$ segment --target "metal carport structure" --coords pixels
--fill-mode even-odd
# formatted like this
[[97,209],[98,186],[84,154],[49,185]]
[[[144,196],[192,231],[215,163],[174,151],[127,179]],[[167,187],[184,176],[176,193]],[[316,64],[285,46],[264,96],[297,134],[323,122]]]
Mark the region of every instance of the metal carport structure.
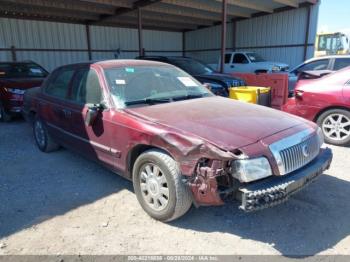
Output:
[[[303,59],[308,57],[309,49],[313,47],[313,38],[316,33],[317,9],[318,0],[162,0],[9,0],[1,0],[0,9],[0,59],[8,59],[39,58],[43,54],[56,53],[57,60],[54,65],[72,62],[78,60],[111,58],[121,52],[125,53],[124,57],[131,57],[144,52],[162,54],[187,54],[210,61],[204,56],[211,52],[217,56],[227,48],[234,50],[246,49],[297,48],[301,50]],[[264,27],[272,27],[280,24],[284,26],[276,29],[275,35],[282,34],[284,30],[298,31],[288,39],[283,40],[283,43],[274,43],[264,44],[260,39],[255,39],[255,44],[239,44],[239,40],[245,38],[240,36],[242,29],[247,21],[251,21],[246,34],[257,35],[254,29],[259,31],[261,16],[271,20],[265,23]],[[73,59],[68,59],[69,54],[77,56]],[[65,54],[67,59],[60,57],[59,54]],[[118,38],[120,42],[114,43],[114,38]],[[291,21],[284,21],[284,16]],[[296,37],[298,42],[292,43]],[[47,58],[47,62],[53,59]]]

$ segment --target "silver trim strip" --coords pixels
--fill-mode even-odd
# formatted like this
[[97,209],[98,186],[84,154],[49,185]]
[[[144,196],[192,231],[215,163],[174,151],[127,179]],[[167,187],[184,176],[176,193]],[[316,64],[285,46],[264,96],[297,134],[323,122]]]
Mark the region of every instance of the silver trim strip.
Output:
[[81,141],[89,144],[96,148],[98,150],[103,151],[119,158],[121,157],[121,152],[116,149],[112,148],[96,142],[89,140],[88,140],[77,135],[71,133],[61,128],[49,123],[45,123],[49,126],[56,129],[61,132],[72,137]]

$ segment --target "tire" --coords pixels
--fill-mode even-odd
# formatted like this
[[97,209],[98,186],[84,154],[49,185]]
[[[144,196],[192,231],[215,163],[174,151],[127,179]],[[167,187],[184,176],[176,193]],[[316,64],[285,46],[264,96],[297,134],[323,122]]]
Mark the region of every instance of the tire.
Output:
[[59,145],[55,142],[54,141],[48,132],[46,127],[44,123],[38,118],[36,117],[33,123],[33,132],[35,141],[39,149],[43,152],[47,153],[55,151],[59,149]]
[[332,109],[326,111],[319,116],[317,120],[317,123],[321,128],[324,134],[325,142],[334,145],[345,146],[350,144],[350,111],[342,109]]
[[10,114],[6,113],[6,112],[2,104],[1,103],[0,101],[0,122],[7,122],[11,121],[12,118]]
[[[189,188],[181,179],[181,173],[177,162],[169,155],[159,150],[149,150],[139,156],[135,162],[133,169],[133,184],[136,196],[140,204],[147,214],[153,218],[165,222],[177,219],[186,213],[190,208],[192,204],[192,194]],[[164,199],[168,201],[164,205]],[[157,210],[156,206],[160,206]],[[148,172],[147,167],[149,167]]]

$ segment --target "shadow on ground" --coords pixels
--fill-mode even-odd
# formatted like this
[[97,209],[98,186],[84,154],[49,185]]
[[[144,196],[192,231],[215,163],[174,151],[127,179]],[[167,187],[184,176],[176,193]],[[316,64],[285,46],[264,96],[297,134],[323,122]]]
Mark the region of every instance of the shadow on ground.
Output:
[[[30,128],[22,122],[9,124],[0,124],[0,238],[5,237],[55,216],[61,215],[80,206],[88,204],[124,189],[132,191],[132,184],[128,181],[91,162],[87,161],[73,153],[63,150],[50,154],[41,153],[34,145]],[[254,213],[245,213],[237,210],[238,204],[234,203],[219,207],[202,207],[198,209],[193,208],[189,213],[177,221],[171,222],[170,226],[194,230],[200,232],[220,232],[237,235],[243,239],[248,239],[269,244],[278,251],[287,256],[304,256],[313,255],[332,247],[350,234],[350,206],[349,202],[350,190],[350,182],[327,175],[323,175],[314,183],[291,198],[289,202],[277,207]]]
[[64,149],[48,154],[40,152],[34,144],[32,132],[29,126],[20,119],[10,123],[0,123],[0,238],[8,236],[23,229],[33,226],[58,215],[62,215],[76,208],[93,202],[124,189],[132,190],[132,184],[125,179],[112,173],[100,166]]
[[335,245],[350,234],[350,218],[349,220],[350,208],[349,200],[350,192],[350,183],[346,181],[327,175],[323,175],[311,185],[292,197],[288,202],[279,206],[254,213],[246,213],[239,211],[237,203],[220,207],[204,207],[197,209],[192,209],[190,213],[184,217],[172,223],[173,226],[195,230],[201,232],[222,232],[236,235],[244,239],[249,239],[269,244],[285,256],[308,256],[316,254]]

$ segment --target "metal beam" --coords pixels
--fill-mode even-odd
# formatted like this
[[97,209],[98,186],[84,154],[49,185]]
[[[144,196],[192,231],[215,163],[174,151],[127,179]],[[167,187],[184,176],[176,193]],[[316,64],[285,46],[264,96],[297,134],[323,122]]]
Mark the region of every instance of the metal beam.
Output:
[[308,45],[309,39],[310,24],[311,14],[311,6],[309,6],[307,7],[308,11],[307,16],[307,21],[305,34],[304,51],[304,62],[307,58]]
[[[194,9],[194,11],[199,10],[214,13],[221,14],[221,9],[219,4],[218,6],[215,0],[213,4],[209,4],[203,1],[198,1],[196,2],[184,0],[162,0],[162,3],[170,5],[177,7],[188,8]],[[250,14],[241,12],[237,12],[234,8],[228,8],[226,13],[230,16],[243,17],[250,17]]]
[[273,0],[274,2],[289,6],[297,8],[299,7],[299,2],[296,0]]
[[[274,12],[273,11],[273,9],[267,7],[261,4],[258,4],[250,2],[246,0],[228,0],[227,5],[228,3],[228,9],[233,8],[238,6],[238,7],[250,9],[256,11],[270,13]],[[223,0],[214,0],[217,2],[221,2]]]
[[0,7],[0,11],[5,14],[13,15],[14,12],[16,15],[25,17],[48,18],[64,18],[68,20],[91,21],[98,20],[100,16],[90,13],[83,12],[77,11],[73,11],[65,9],[59,8],[45,8],[35,7],[28,5],[21,5],[10,3],[1,3]]
[[1,0],[2,4],[6,3],[18,5],[22,5],[35,7],[42,8],[48,8],[51,10],[63,10],[65,9],[71,11],[78,11],[92,13],[109,14],[113,14],[115,8],[111,7],[103,6],[90,3],[85,3],[77,1],[57,0],[43,1],[45,0]]
[[142,13],[141,8],[139,8],[137,9],[138,15],[138,32],[139,48],[139,55],[142,56],[143,56],[143,43],[142,26]]
[[221,36],[221,49],[220,72],[223,73],[224,73],[225,52],[226,50],[226,36],[227,18],[227,0],[222,0],[222,13]]
[[[81,2],[92,3],[97,4],[103,6],[108,6],[116,8],[116,7],[120,7],[129,8],[131,9],[133,5],[132,1],[128,0],[92,0],[78,0]],[[75,1],[77,0],[73,0]]]
[[133,11],[138,9],[139,8],[143,8],[153,4],[162,1],[160,0],[136,0],[138,1],[134,2],[131,8],[124,8],[124,7],[116,9],[116,11],[111,15],[104,15],[100,17],[99,21],[103,22],[113,17],[116,17]]
[[[182,24],[183,23],[184,23],[192,25],[212,26],[213,25],[213,21],[209,21],[204,19],[200,19],[191,17],[181,17],[174,15],[164,14],[153,12],[148,11],[144,9],[142,9],[142,16],[144,21],[146,20],[150,20],[164,22],[169,22],[178,23],[180,20]],[[135,12],[130,12],[128,13],[123,15],[119,17],[114,17],[110,19],[107,20],[109,21],[113,21],[118,19],[121,17],[128,17],[131,19],[136,19],[137,17],[137,13]]]
[[210,21],[217,21],[221,20],[219,14],[215,14],[202,12],[198,12],[198,11],[181,8],[174,8],[174,6],[166,4],[160,3],[159,4],[145,7],[144,9],[155,13],[174,15],[179,16],[179,20],[181,20],[181,17],[186,17],[190,18],[203,19]]
[[86,39],[87,43],[88,57],[89,61],[93,60],[92,59],[91,44],[90,30],[90,26],[87,24],[85,25],[86,33]]

